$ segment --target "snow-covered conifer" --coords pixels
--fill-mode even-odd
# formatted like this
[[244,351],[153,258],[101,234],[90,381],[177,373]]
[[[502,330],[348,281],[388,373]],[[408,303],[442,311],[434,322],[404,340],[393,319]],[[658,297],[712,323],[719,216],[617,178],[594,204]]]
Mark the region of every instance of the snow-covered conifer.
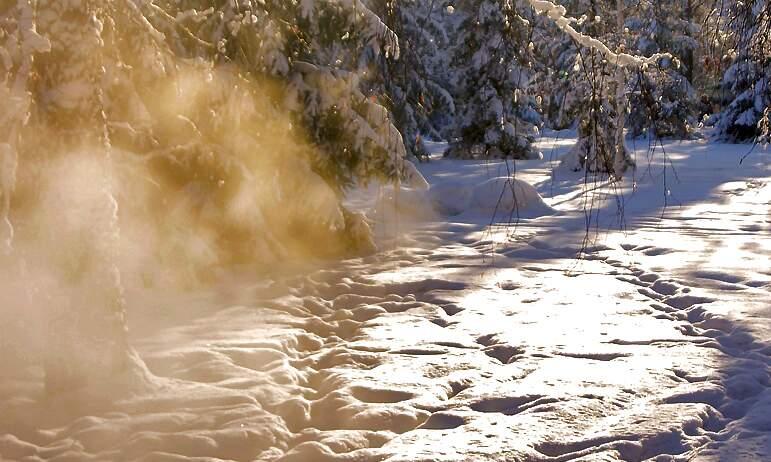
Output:
[[172,48],[181,54],[209,57],[217,62],[234,63],[240,70],[260,78],[271,76],[282,82],[284,97],[279,104],[292,112],[318,149],[314,156],[314,169],[335,188],[344,188],[356,181],[379,176],[392,179],[402,174],[404,150],[401,136],[388,117],[383,117],[380,105],[362,92],[361,80],[380,55],[399,57],[399,48],[397,35],[360,0],[333,1],[329,0],[306,0],[301,2],[269,1],[219,1],[184,0],[159,2],[165,13],[154,18],[160,30],[164,23],[173,22]]
[[125,302],[117,257],[120,237],[117,196],[112,177],[112,156],[106,108],[106,89],[109,85],[108,70],[111,66],[104,33],[110,7],[120,8],[120,0],[108,2],[89,0],[74,2],[39,0],[37,4],[37,25],[39,33],[50,43],[50,51],[36,57],[35,71],[39,77],[34,92],[37,97],[37,133],[46,135],[21,141],[26,144],[22,168],[34,163],[48,162],[49,177],[36,183],[45,215],[38,224],[45,238],[41,242],[48,252],[50,269],[70,295],[51,304],[49,335],[46,351],[46,389],[52,393],[68,391],[129,374],[135,363],[134,356],[127,343]]
[[667,3],[642,1],[630,6],[624,29],[626,45],[642,56],[650,56],[657,53],[668,53],[673,57],[661,59],[654,65],[634,74],[629,85],[631,91],[629,125],[630,131],[635,137],[653,128],[655,136],[686,138],[696,125],[695,114],[697,99],[693,85],[694,71],[694,56],[699,45],[697,40],[700,29],[696,6],[689,1]]
[[378,7],[374,10],[380,14],[386,23],[399,36],[401,55],[398,60],[384,59],[383,72],[367,76],[371,93],[384,101],[392,114],[396,125],[403,137],[408,154],[418,157],[425,155],[424,139],[441,139],[451,121],[455,111],[454,99],[450,92],[446,69],[447,48],[450,44],[447,29],[447,11],[442,2],[422,2],[413,0],[373,2]]
[[717,127],[720,136],[731,141],[743,141],[757,139],[768,140],[769,134],[768,116],[771,105],[771,38],[771,3],[765,0],[721,4],[713,14],[719,18],[718,30],[729,34],[729,44],[724,53],[732,61],[723,77],[721,85],[723,92],[727,97],[724,108],[718,118]]
[[536,108],[535,99],[527,91],[532,74],[531,64],[532,53],[530,24],[518,12],[513,1],[471,0],[460,4],[455,13],[462,16],[457,35],[453,63],[458,80],[455,90],[457,110],[455,141],[449,153],[454,156],[464,156],[502,158],[531,158],[539,155],[532,145],[536,128],[541,122],[541,117]]

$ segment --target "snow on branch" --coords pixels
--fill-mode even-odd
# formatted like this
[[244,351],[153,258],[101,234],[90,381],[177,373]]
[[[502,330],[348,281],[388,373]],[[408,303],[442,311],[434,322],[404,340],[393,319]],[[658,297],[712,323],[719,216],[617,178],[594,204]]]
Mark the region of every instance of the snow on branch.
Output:
[[394,31],[387,26],[378,15],[373,12],[367,5],[360,0],[302,0],[300,7],[301,16],[305,19],[309,19],[314,17],[317,13],[318,4],[323,3],[333,6],[342,8],[343,11],[348,11],[353,22],[360,24],[366,28],[365,32],[369,37],[369,44],[375,54],[379,53],[381,48],[385,52],[387,57],[392,57],[398,60],[400,54],[399,39]]
[[388,27],[384,22],[363,3],[359,0],[338,0],[343,6],[360,15],[360,19],[362,19],[372,33],[373,39],[371,44],[373,49],[377,51],[377,45],[381,46],[387,57],[392,57],[398,60],[400,55],[399,40],[395,32]]
[[571,24],[575,19],[566,16],[566,10],[564,6],[556,5],[548,0],[527,0],[537,13],[544,13],[556,24],[559,29],[566,33],[580,45],[597,51],[603,55],[608,61],[621,67],[639,67],[651,64],[655,64],[659,59],[666,58],[673,59],[670,53],[658,53],[648,57],[637,56],[624,53],[618,53],[614,52],[603,42],[595,38],[577,31]]

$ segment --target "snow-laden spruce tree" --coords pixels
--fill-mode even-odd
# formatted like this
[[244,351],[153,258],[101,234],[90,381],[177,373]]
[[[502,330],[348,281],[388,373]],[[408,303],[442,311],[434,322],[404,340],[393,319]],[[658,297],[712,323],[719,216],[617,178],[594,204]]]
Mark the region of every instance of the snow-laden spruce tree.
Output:
[[165,0],[156,3],[163,8],[164,13],[150,18],[161,30],[172,21],[171,46],[179,55],[206,56],[216,62],[233,63],[243,72],[259,76],[272,76],[288,84],[282,102],[293,114],[319,149],[314,160],[314,169],[335,188],[349,187],[355,180],[377,176],[393,178],[401,174],[404,150],[401,138],[381,106],[361,92],[360,80],[381,55],[399,57],[398,38],[372,11],[359,0],[335,1],[331,0],[279,1],[182,0],[176,1]]
[[718,33],[725,33],[729,37],[726,50],[722,52],[731,59],[731,65],[726,71],[721,83],[723,92],[727,97],[724,108],[718,117],[716,126],[719,136],[730,141],[743,141],[759,139],[767,142],[769,134],[769,117],[771,104],[771,4],[767,0],[756,0],[744,2],[730,2],[718,5],[712,14],[719,19],[716,27]]
[[388,0],[371,3],[374,10],[399,37],[401,56],[396,60],[384,57],[383,72],[368,76],[369,91],[373,97],[383,101],[393,116],[394,122],[402,135],[408,154],[419,158],[426,155],[424,139],[442,139],[447,126],[451,124],[455,111],[454,99],[448,89],[449,85],[446,69],[446,50],[450,43],[446,28],[448,14],[443,2],[426,2],[414,0],[397,1]]
[[628,123],[631,134],[636,137],[652,129],[652,136],[686,138],[696,125],[696,107],[698,100],[693,84],[695,62],[694,57],[699,46],[698,38],[700,31],[699,7],[690,1],[680,2],[654,2],[645,0],[637,2],[629,8],[624,31],[626,45],[637,54],[648,56],[658,53],[668,53],[673,57],[663,59],[643,72],[635,72],[631,79],[630,112]]
[[[146,372],[130,348],[126,336],[124,284],[177,280],[193,281],[231,262],[267,264],[277,258],[320,251],[339,252],[371,245],[365,221],[341,207],[342,194],[351,183],[372,179],[418,178],[403,159],[406,150],[385,109],[359,91],[359,75],[382,54],[398,55],[396,35],[360,1],[185,1],[86,0],[74,2],[21,0],[0,7],[3,23],[0,50],[4,76],[0,90],[10,103],[1,108],[3,237],[11,251],[35,256],[27,260],[52,283],[45,302],[50,326],[46,357],[46,386],[51,393],[146,379]],[[14,241],[12,224],[19,224]]]
[[36,23],[35,8],[30,0],[20,0],[16,2],[6,2],[0,11],[3,27],[0,31],[0,57],[2,64],[0,71],[0,97],[4,103],[0,109],[0,171],[0,254],[10,253],[14,235],[13,225],[10,220],[11,202],[16,187],[19,156],[22,134],[29,121],[32,103],[31,86],[31,76],[35,55],[50,51],[50,43],[36,32]]
[[454,91],[456,101],[457,115],[455,136],[449,154],[458,157],[511,158],[523,159],[537,157],[540,153],[532,146],[534,131],[541,121],[534,99],[527,90],[532,74],[531,68],[532,50],[530,39],[531,26],[517,11],[514,0],[493,1],[489,0],[470,0],[459,4],[454,13],[462,17],[459,22],[453,58],[453,70],[458,79]]

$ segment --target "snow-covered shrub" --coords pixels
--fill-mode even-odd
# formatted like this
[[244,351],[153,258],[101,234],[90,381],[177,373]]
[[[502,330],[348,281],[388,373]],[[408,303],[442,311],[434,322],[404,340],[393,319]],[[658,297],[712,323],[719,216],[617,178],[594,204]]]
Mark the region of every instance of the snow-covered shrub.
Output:
[[487,180],[473,187],[471,202],[471,209],[483,213],[493,215],[506,221],[516,218],[525,217],[533,217],[553,214],[554,212],[544,201],[536,189],[531,184],[519,179],[504,176]]
[[585,117],[580,120],[578,127],[578,141],[562,160],[563,167],[576,171],[584,171],[601,174],[622,175],[625,170],[633,165],[628,157],[624,144],[617,139],[617,117],[615,106],[599,97],[591,100],[592,108]]

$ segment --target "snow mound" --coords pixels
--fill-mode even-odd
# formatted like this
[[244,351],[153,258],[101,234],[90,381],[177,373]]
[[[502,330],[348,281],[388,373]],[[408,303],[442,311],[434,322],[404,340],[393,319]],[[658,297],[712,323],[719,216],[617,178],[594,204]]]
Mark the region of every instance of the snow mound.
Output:
[[430,199],[435,210],[444,215],[453,216],[461,214],[470,209],[473,199],[473,189],[467,185],[459,182],[450,181],[439,183],[432,186],[430,190]]
[[483,214],[500,218],[504,216],[521,217],[529,218],[554,214],[554,210],[546,204],[534,186],[522,180],[505,176],[501,176],[487,180],[477,185],[472,185],[455,182],[440,183],[431,188],[430,195],[434,207],[440,214],[453,216],[471,212]]

